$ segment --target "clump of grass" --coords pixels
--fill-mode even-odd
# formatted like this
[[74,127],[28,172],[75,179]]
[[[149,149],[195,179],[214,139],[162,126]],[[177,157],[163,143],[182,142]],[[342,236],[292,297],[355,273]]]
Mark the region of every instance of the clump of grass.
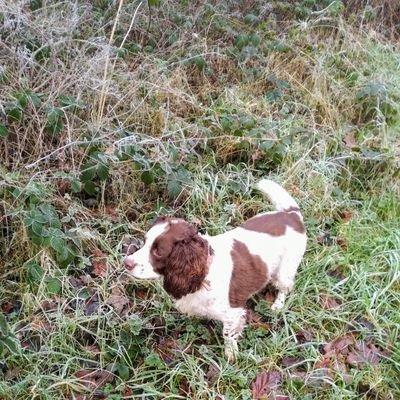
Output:
[[[47,2],[32,1],[27,5],[8,3],[0,14],[3,63],[1,67],[0,130],[0,277],[0,398],[81,398],[97,395],[115,399],[132,397],[212,399],[226,397],[252,399],[252,384],[263,371],[280,375],[280,392],[295,398],[351,398],[363,396],[386,399],[399,397],[396,381],[399,372],[398,317],[399,192],[398,164],[400,83],[398,45],[373,30],[383,16],[374,4],[354,10],[354,5],[331,2],[294,1],[290,8],[281,2],[268,6],[262,2],[231,4],[220,3],[199,8],[195,3],[162,1],[161,7],[133,2]],[[231,366],[223,359],[219,324],[180,316],[158,284],[125,280],[120,260],[125,237],[140,242],[151,220],[160,213],[179,215],[215,235],[270,207],[253,188],[254,181],[266,175],[286,186],[300,202],[310,236],[308,250],[286,310],[277,316],[269,310],[269,295],[255,299],[253,309],[260,320],[250,323],[242,339],[240,359]],[[350,334],[357,342],[374,344],[378,360],[359,365],[349,364],[340,350],[329,364],[324,346]],[[379,11],[372,19],[357,18],[375,9]],[[386,1],[383,8],[396,9]]]

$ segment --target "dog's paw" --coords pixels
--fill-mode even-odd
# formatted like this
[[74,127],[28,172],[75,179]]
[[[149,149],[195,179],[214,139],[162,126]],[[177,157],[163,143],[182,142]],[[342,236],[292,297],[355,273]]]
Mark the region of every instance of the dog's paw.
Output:
[[228,363],[233,363],[236,361],[238,353],[238,346],[236,341],[231,341],[233,342],[226,343],[224,348],[225,358],[227,359]]

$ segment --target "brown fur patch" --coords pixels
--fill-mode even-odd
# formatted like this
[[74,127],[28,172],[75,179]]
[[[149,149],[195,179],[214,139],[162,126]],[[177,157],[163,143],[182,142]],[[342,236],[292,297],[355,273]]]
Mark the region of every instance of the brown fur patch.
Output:
[[209,254],[207,241],[200,237],[194,227],[183,220],[174,219],[170,219],[168,229],[155,240],[150,251],[150,256],[151,262],[155,271],[164,277],[163,282],[165,290],[174,298],[178,299],[190,293],[194,293],[201,288],[204,280],[208,272],[207,259]]
[[290,212],[283,211],[281,212],[275,212],[256,216],[248,220],[241,225],[242,228],[253,231],[261,233],[266,233],[272,236],[281,236],[285,234],[287,226],[292,228],[299,233],[305,233],[304,225],[302,220],[298,213],[289,211]]
[[262,260],[260,256],[251,254],[245,244],[235,239],[231,253],[233,264],[233,268],[229,290],[229,300],[231,307],[244,307],[248,299],[253,295],[265,287],[268,281],[268,272],[266,263]]

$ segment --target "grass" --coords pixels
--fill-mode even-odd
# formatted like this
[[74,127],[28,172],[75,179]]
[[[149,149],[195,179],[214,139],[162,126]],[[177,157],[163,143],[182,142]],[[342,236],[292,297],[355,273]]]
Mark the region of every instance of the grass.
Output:
[[[364,7],[332,2],[294,1],[289,8],[285,2],[245,2],[239,5],[222,2],[204,5],[182,1],[160,1],[160,6],[134,2],[95,0],[16,3],[6,5],[0,14],[2,46],[0,119],[0,399],[125,399],[255,399],[262,372],[279,375],[278,388],[265,387],[264,398],[321,399],[395,399],[400,396],[399,299],[400,210],[399,159],[400,58],[394,4],[370,2]],[[141,241],[150,221],[160,213],[182,216],[215,235],[270,207],[252,187],[264,175],[281,183],[299,200],[306,221],[309,239],[307,252],[285,310],[280,315],[270,312],[270,291],[250,302],[254,314],[240,342],[240,358],[231,366],[223,359],[220,324],[179,315],[158,283],[133,281],[122,274],[121,256],[127,240]],[[340,347],[341,339],[352,343]]]

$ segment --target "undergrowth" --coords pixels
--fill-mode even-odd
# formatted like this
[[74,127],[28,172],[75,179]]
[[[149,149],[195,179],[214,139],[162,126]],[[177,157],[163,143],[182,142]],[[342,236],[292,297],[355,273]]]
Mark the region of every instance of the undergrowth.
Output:
[[[2,2],[0,9],[0,240],[0,399],[176,398],[213,399],[289,398],[294,399],[395,399],[400,396],[399,299],[400,210],[399,203],[400,54],[397,40],[399,32],[397,3],[369,1],[212,2],[164,1],[36,1]],[[262,210],[272,209],[253,188],[256,181],[265,175],[284,185],[300,203],[307,226],[310,242],[293,291],[282,314],[270,312],[271,291],[252,299],[248,326],[241,341],[239,360],[230,366],[223,358],[220,324],[181,316],[158,284],[131,280],[124,275],[121,259],[128,246],[138,247],[151,221],[159,214],[180,215],[212,235],[226,231]]]

